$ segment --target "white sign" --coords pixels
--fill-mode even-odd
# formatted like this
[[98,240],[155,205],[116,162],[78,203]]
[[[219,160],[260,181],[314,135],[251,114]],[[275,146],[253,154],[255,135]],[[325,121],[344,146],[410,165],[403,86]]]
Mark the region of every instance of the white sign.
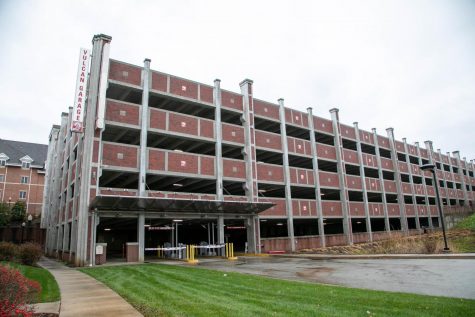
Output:
[[78,67],[77,80],[75,92],[75,96],[72,115],[71,127],[71,131],[81,133],[83,132],[83,119],[85,107],[86,94],[88,75],[89,64],[90,58],[90,51],[81,47]]
[[96,254],[98,255],[102,255],[103,253],[103,246],[101,245],[97,245],[96,248]]

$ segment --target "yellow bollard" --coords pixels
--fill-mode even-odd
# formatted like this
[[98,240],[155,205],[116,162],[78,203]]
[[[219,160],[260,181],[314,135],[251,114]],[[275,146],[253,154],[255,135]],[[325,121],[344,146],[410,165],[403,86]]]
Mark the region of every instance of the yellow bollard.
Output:
[[229,243],[228,242],[226,251],[227,255],[227,259],[230,260],[237,260],[237,256],[236,258],[234,255],[233,243]]
[[199,262],[196,260],[195,259],[195,249],[193,245],[187,245],[186,249],[187,251],[187,262],[191,264],[195,264]]

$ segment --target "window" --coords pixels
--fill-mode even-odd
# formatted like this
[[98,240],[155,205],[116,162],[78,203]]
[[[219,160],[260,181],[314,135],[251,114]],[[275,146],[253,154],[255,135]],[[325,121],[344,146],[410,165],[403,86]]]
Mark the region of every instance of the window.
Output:
[[21,184],[28,184],[29,180],[29,177],[25,176],[21,176]]
[[4,176],[2,173],[0,176],[0,182],[4,182]]
[[22,168],[25,169],[30,169],[31,163],[29,162],[24,162],[26,161],[22,162]]
[[19,194],[19,199],[26,199],[26,196],[27,192],[25,191],[20,191]]
[[6,165],[6,160],[2,159],[0,159],[0,167],[5,167]]

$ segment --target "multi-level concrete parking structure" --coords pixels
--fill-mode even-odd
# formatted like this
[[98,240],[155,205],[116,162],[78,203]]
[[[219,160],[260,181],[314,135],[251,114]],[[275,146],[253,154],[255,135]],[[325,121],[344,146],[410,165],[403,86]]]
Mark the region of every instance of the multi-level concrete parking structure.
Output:
[[[253,82],[246,79],[240,83],[241,93],[221,89],[219,79],[209,86],[150,69],[151,60],[145,59],[143,67],[109,59],[110,37],[98,34],[94,39],[83,134],[69,132],[73,112],[63,113],[61,125],[52,128],[48,158],[46,198],[43,224],[47,229],[47,250],[79,265],[93,264],[96,242],[107,242],[107,257],[122,256],[127,243],[137,242],[138,261],[143,261],[147,248],[165,244],[234,242],[235,248],[255,252],[278,250],[292,251],[304,248],[347,244],[382,239],[392,232],[411,232],[439,226],[434,186],[439,186],[445,211],[471,209],[475,198],[474,164],[461,158],[458,152],[446,153],[434,150],[431,140],[423,145],[396,140],[393,129],[389,127],[384,135],[360,129],[357,123],[347,125],[340,122],[337,109],[330,109],[330,120],[314,116],[310,107],[305,113],[285,107],[283,98],[277,104],[254,99]],[[420,171],[419,166],[428,163],[436,164],[440,184],[433,184],[431,174]]]

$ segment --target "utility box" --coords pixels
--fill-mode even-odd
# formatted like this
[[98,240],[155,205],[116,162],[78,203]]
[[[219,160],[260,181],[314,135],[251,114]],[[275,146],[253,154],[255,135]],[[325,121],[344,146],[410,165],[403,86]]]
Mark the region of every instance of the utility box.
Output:
[[106,259],[107,243],[96,243],[95,254],[95,263],[96,265],[100,265],[106,263]]
[[138,242],[127,242],[126,245],[126,262],[138,262],[138,249],[139,247]]

